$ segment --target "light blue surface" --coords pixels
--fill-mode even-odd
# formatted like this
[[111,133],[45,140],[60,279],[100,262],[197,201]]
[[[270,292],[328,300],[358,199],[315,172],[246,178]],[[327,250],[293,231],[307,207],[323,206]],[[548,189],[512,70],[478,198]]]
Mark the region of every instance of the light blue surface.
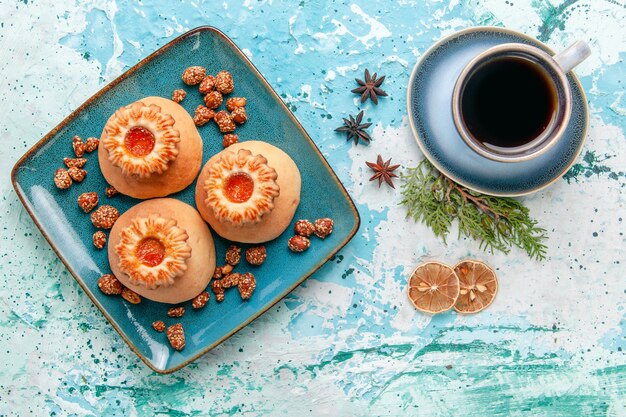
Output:
[[[244,1],[236,2],[20,1],[0,5],[0,107],[5,113],[0,119],[0,195],[0,347],[0,415],[249,415],[534,416],[624,416],[626,404],[625,231],[626,102],[624,97],[626,9],[621,2],[534,0],[328,2]],[[353,241],[302,286],[245,329],[185,369],[165,377],[149,370],[127,347],[58,260],[19,203],[8,180],[12,164],[40,138],[103,85],[177,35],[206,23],[220,28],[242,48],[301,121],[355,199],[362,217],[362,227]],[[524,253],[484,254],[473,241],[450,239],[447,247],[426,228],[406,220],[398,191],[366,181],[371,174],[364,161],[375,161],[378,153],[407,169],[423,158],[407,125],[406,88],[413,63],[435,42],[457,30],[479,25],[502,26],[527,33],[558,51],[579,38],[589,42],[594,54],[576,70],[589,100],[590,124],[582,155],[564,179],[522,200],[549,233],[549,259],[542,263],[530,261]],[[498,272],[500,288],[494,303],[479,315],[464,317],[451,313],[430,317],[416,312],[406,299],[406,276],[417,263],[433,258],[451,264],[465,257],[483,258]],[[371,122],[372,144],[355,146],[333,131],[348,114],[355,114],[362,108]],[[366,67],[387,77],[382,87],[390,94],[377,105],[358,103],[358,96],[350,93]]]

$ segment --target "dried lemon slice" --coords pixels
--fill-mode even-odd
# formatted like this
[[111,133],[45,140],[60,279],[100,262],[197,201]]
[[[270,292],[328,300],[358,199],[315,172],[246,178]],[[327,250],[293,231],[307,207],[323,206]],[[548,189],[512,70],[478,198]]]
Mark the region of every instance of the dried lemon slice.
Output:
[[460,293],[459,279],[452,268],[444,264],[437,262],[427,262],[416,267],[410,275],[408,289],[408,297],[416,308],[421,311],[434,314],[448,310],[453,307]]
[[498,284],[495,272],[485,264],[479,261],[471,260],[465,260],[457,264],[454,268],[460,283],[460,294],[454,306],[455,310],[460,313],[466,314],[475,313],[481,311],[490,305],[493,301],[496,295],[498,288]]

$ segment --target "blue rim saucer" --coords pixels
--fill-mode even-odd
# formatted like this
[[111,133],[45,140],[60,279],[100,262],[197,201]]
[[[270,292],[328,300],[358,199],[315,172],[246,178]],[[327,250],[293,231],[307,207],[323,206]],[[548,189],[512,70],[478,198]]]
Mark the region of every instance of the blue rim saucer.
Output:
[[570,122],[562,138],[551,148],[543,154],[531,160],[511,163],[499,162],[483,157],[471,149],[463,140],[454,125],[451,100],[456,80],[464,67],[475,56],[491,47],[505,43],[521,43],[535,46],[551,54],[555,54],[547,46],[534,39],[510,30],[493,27],[481,27],[463,30],[441,40],[426,51],[414,68],[409,81],[407,96],[407,103],[410,125],[418,144],[426,157],[442,173],[455,181],[475,191],[496,196],[519,196],[535,192],[553,183],[568,171],[581,152],[586,134],[588,117],[585,95],[577,78],[570,72],[567,77],[572,90],[573,106]]

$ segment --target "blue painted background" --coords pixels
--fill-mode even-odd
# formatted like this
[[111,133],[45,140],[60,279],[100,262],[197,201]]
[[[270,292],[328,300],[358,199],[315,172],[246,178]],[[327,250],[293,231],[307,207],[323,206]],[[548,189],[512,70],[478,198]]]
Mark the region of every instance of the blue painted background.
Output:
[[[0,134],[0,347],[0,415],[311,415],[626,416],[626,304],[625,173],[626,159],[624,78],[626,6],[619,1],[378,1],[277,1],[173,2],[1,0],[0,5]],[[131,352],[64,269],[21,206],[8,180],[12,165],[33,144],[93,93],[146,55],[187,29],[208,24],[220,28],[244,50],[304,125],[357,202],[363,225],[354,240],[306,283],[243,331],[187,368],[167,377],[153,373]],[[566,177],[547,189],[522,200],[550,234],[548,260],[538,264],[516,250],[509,255],[482,253],[475,242],[453,240],[446,246],[427,229],[404,219],[398,191],[374,186],[365,163],[380,153],[407,168],[422,158],[407,126],[405,89],[412,66],[432,43],[456,30],[478,25],[506,26],[538,38],[557,50],[580,38],[588,41],[595,53],[576,70],[588,96],[590,112],[589,134],[582,156]],[[501,288],[494,305],[479,315],[462,317],[450,312],[432,318],[416,312],[405,298],[406,276],[415,264],[433,258],[452,264],[465,257],[482,257],[498,271]],[[356,147],[333,131],[347,114],[356,114],[362,108],[372,123],[372,145]],[[388,76],[382,87],[390,94],[377,105],[357,103],[358,96],[349,93],[366,68]]]

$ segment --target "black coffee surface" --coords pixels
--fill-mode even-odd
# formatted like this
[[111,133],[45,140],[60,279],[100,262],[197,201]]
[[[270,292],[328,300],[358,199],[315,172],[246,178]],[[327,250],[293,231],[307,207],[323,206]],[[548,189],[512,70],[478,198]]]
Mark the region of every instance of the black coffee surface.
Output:
[[478,67],[468,79],[461,98],[461,111],[464,122],[475,139],[483,143],[503,147],[514,147],[524,145],[539,136],[548,126],[556,110],[556,93],[554,85],[540,65],[524,57],[510,56],[497,58]]

